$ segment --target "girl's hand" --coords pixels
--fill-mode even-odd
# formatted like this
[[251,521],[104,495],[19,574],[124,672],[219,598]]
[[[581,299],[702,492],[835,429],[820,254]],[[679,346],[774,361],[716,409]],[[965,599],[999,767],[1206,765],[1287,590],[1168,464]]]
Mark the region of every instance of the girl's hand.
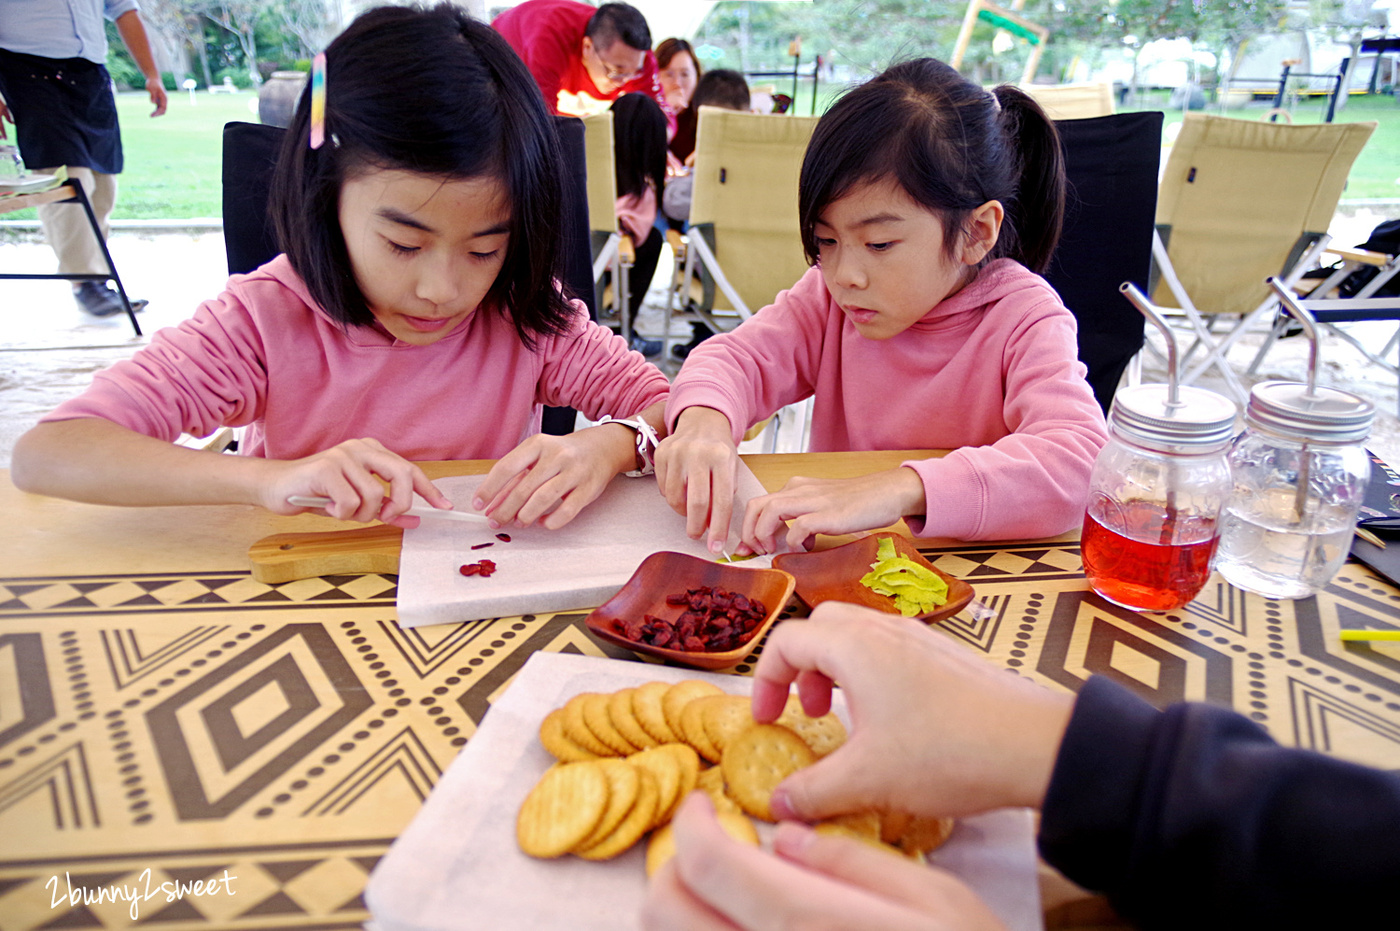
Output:
[[528,438],[495,464],[478,490],[472,505],[488,515],[494,528],[514,523],[522,528],[539,522],[548,529],[557,529],[569,523],[585,506],[597,498],[617,474],[634,468],[636,435],[630,428],[613,424],[604,424],[561,436],[537,434]]
[[728,418],[717,410],[703,407],[691,407],[684,410],[677,421],[675,431],[659,444],[655,459],[658,485],[668,504],[677,512],[686,516],[686,532],[690,538],[697,539],[709,529],[709,551],[716,554],[723,551],[728,535],[737,481],[738,456]]
[[377,439],[366,438],[346,441],[331,448],[299,460],[266,462],[276,471],[273,480],[262,485],[262,506],[278,514],[295,514],[306,510],[286,502],[291,495],[312,495],[329,497],[333,502],[322,510],[337,519],[365,522],[377,519],[387,523],[405,527],[417,526],[418,518],[401,516],[413,504],[413,493],[417,492],[434,507],[451,509],[452,503],[431,482],[419,467],[384,447]]
[[924,513],[924,492],[922,480],[913,470],[903,467],[848,479],[825,479],[794,477],[778,492],[749,501],[741,532],[743,545],[758,554],[777,551],[779,534],[786,531],[786,543],[793,550],[804,548],[808,540],[817,533],[835,534],[861,531],[887,526],[907,515]]
[[791,683],[797,681],[805,712],[814,716],[828,712],[833,683],[844,689],[851,726],[847,742],[829,756],[787,778],[775,791],[771,804],[776,816],[812,821],[842,813],[865,810],[898,810],[930,816],[959,816],[1007,806],[1041,806],[1073,703],[1073,696],[1051,692],[995,666],[918,621],[847,604],[825,603],[813,610],[809,621],[790,621],[774,628],[754,672],[753,713],[757,721],[774,721],[781,712]]
[[808,827],[789,822],[779,825],[772,855],[732,839],[720,828],[708,797],[697,791],[686,800],[673,821],[677,854],[650,882],[641,920],[646,929],[758,929],[804,927],[839,929],[893,929],[897,931],[992,931],[1005,927],[969,887],[954,875],[874,848],[854,839],[818,835]]

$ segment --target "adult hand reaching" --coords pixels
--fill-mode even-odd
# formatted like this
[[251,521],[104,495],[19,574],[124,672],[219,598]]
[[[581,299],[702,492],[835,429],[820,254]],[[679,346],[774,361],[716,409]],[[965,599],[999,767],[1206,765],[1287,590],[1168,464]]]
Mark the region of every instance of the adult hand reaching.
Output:
[[989,663],[920,622],[846,604],[828,603],[816,607],[808,621],[790,621],[774,628],[754,674],[753,713],[758,721],[774,721],[782,710],[791,683],[796,682],[807,714],[820,715],[829,710],[832,684],[844,689],[851,727],[847,742],[829,756],[789,777],[776,789],[771,805],[776,816],[811,821],[856,810],[897,810],[932,816],[958,816],[1006,806],[1040,806],[1073,705],[1073,696],[1051,692]]
[[996,931],[1004,926],[972,890],[953,874],[885,852],[850,838],[819,835],[806,826],[789,822],[778,826],[773,855],[733,839],[718,826],[710,799],[697,791],[682,805],[673,822],[677,854],[652,880],[643,908],[642,923],[645,929],[767,929],[805,927],[859,931],[873,928],[907,931]]

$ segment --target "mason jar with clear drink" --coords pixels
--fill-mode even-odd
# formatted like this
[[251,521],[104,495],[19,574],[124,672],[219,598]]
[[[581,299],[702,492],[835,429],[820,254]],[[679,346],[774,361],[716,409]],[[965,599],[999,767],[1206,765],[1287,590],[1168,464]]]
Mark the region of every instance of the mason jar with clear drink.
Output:
[[1216,568],[1232,585],[1271,598],[1295,599],[1313,595],[1335,576],[1349,554],[1358,514],[1369,479],[1370,461],[1362,444],[1370,432],[1375,408],[1367,401],[1347,392],[1326,388],[1309,389],[1303,384],[1269,381],[1254,387],[1246,413],[1246,428],[1228,453],[1233,489],[1222,516]]

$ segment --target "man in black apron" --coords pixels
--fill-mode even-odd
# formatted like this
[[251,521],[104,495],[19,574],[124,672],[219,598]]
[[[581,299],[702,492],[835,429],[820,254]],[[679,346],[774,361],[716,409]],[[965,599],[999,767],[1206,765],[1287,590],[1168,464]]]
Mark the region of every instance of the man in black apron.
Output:
[[[107,47],[103,17],[114,21],[123,40],[145,78],[155,117],[165,113],[167,99],[135,0],[0,0],[0,139],[6,136],[4,120],[14,123],[21,156],[29,169],[48,174],[63,166],[83,184],[105,238],[116,195],[116,176],[123,168],[123,155],[111,79],[104,65]],[[38,211],[48,241],[58,256],[60,274],[101,274],[109,270],[84,214],[76,204],[49,204]],[[75,297],[83,310],[99,318],[123,311],[119,296],[106,282],[86,281],[75,285]]]

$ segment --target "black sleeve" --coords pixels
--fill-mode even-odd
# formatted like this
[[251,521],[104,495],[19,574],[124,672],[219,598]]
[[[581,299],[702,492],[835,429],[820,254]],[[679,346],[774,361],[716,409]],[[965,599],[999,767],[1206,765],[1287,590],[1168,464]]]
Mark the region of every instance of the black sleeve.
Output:
[[1076,883],[1104,894],[1122,916],[1141,928],[1276,927],[1365,927],[1379,914],[1392,913],[1400,868],[1400,776],[1305,751],[1279,747],[1260,726],[1229,710],[1187,702],[1159,712],[1107,678],[1094,677],[1080,693],[1055,766],[1043,810],[1039,843],[1044,858]]

